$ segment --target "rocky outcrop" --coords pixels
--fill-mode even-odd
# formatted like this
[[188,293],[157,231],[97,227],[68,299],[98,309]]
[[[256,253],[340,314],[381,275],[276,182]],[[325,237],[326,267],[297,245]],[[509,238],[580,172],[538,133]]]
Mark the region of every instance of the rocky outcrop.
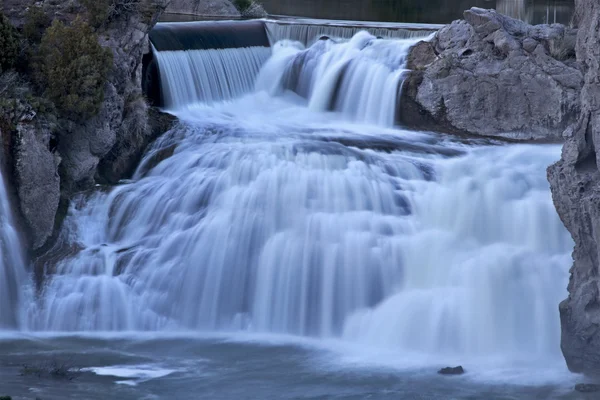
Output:
[[60,162],[59,156],[49,151],[50,133],[48,127],[37,126],[31,121],[23,121],[17,125],[14,139],[13,156],[14,160],[13,169],[15,183],[21,212],[28,230],[31,243],[34,250],[41,248],[52,234],[56,215],[59,206],[60,196],[60,180],[58,169]]
[[249,7],[242,11],[242,14],[241,12],[243,18],[264,18],[268,17],[268,14],[262,5],[263,4],[257,3],[259,2],[252,1]]
[[574,261],[568,286],[569,296],[560,306],[562,334],[561,348],[571,371],[600,375],[600,178],[599,164],[600,152],[600,3],[596,0],[576,0],[576,10],[579,17],[579,32],[577,40],[577,59],[581,64],[585,73],[585,81],[581,96],[581,113],[577,123],[565,131],[566,140],[560,161],[548,169],[548,178],[550,182],[555,205],[562,220],[576,242],[573,257]]
[[[98,115],[83,121],[75,119],[71,120],[64,115],[53,115],[52,129],[33,116],[16,124],[12,134],[13,178],[24,223],[28,230],[31,248],[35,250],[42,248],[53,232],[60,199],[68,200],[73,193],[87,189],[97,182],[114,183],[131,173],[132,166],[148,144],[157,134],[150,126],[147,107],[141,88],[142,60],[144,53],[149,51],[148,34],[170,0],[140,0],[135,3],[135,8],[120,8],[96,29],[101,46],[111,50],[113,57],[113,68],[104,88],[104,98]],[[35,2],[35,7],[40,7],[47,16],[69,23],[89,11],[77,0],[61,2],[47,0]],[[28,6],[33,6],[33,0],[5,0],[2,4],[3,10],[15,26],[22,26]],[[50,137],[54,143],[50,147]]]
[[113,72],[106,84],[103,105],[98,115],[82,124],[64,120],[61,125],[65,128],[58,134],[59,152],[62,157],[61,171],[63,178],[63,186],[68,193],[86,188],[98,179],[114,184],[124,176],[118,171],[110,171],[106,177],[97,169],[100,162],[107,157],[113,160],[128,156],[131,152],[131,147],[138,143],[141,149],[151,135],[148,125],[147,108],[143,101],[141,80],[143,55],[149,48],[148,35],[167,3],[163,0],[141,0],[144,4],[139,7],[143,10],[152,10],[151,14],[143,12],[134,12],[119,16],[108,25],[99,36],[101,45],[111,49],[113,54]]
[[402,124],[412,128],[521,139],[560,139],[563,131],[574,122],[579,114],[579,95],[583,82],[582,74],[574,58],[575,31],[560,25],[546,25],[532,26],[490,10],[473,8],[464,12],[465,20],[456,21],[440,30],[429,44],[420,44],[414,47],[409,55],[408,65],[414,70],[405,82],[400,103],[399,117]]
[[166,11],[167,13],[191,15],[217,17],[228,17],[237,18],[241,17],[240,13],[232,3],[231,1],[227,0],[172,0]]

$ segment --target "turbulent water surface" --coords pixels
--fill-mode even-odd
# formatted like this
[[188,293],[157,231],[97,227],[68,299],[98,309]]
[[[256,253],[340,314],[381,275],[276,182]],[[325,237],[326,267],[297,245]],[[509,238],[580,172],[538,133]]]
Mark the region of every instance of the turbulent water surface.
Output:
[[[132,180],[113,188],[84,194],[73,202],[61,239],[69,254],[48,269],[52,272],[34,300],[21,301],[26,307],[0,305],[0,326],[10,328],[0,339],[0,390],[19,396],[52,399],[74,398],[167,399],[209,398],[222,399],[312,398],[497,399],[578,398],[571,391],[575,377],[567,372],[559,348],[558,302],[565,296],[572,242],[553,209],[544,169],[559,157],[559,145],[511,145],[404,130],[394,125],[394,113],[408,42],[377,38],[362,32],[349,41],[319,41],[306,50],[301,43],[279,42],[268,61],[263,49],[160,52],[157,57],[163,70],[163,90],[169,92],[167,107],[181,122],[150,147]],[[30,366],[66,365],[77,378],[71,382],[32,376]],[[463,377],[447,378],[435,374],[439,367],[460,364],[468,371]],[[6,286],[26,296],[29,291],[26,278]],[[3,234],[12,232],[3,213]],[[204,81],[213,83],[209,92],[200,90]],[[2,272],[14,274],[15,268],[3,266]]]

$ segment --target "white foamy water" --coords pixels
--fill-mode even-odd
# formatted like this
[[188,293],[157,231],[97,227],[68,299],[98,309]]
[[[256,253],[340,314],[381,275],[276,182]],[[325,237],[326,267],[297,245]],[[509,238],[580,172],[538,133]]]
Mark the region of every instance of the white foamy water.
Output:
[[[2,171],[0,171],[0,329],[18,329],[23,327],[23,309],[28,290],[29,278],[26,271],[21,242],[16,227],[12,209]],[[0,164],[3,162],[0,149]]]
[[[500,356],[515,360],[526,356],[559,358],[557,305],[565,293],[571,243],[552,206],[544,168],[559,156],[559,146],[520,145],[475,147],[443,141],[433,136],[358,125],[343,125],[295,105],[278,100],[277,109],[257,122],[245,117],[251,104],[261,106],[261,95],[217,107],[187,111],[190,122],[161,138],[151,149],[132,183],[96,195],[72,210],[68,223],[71,235],[85,250],[60,264],[46,288],[32,324],[36,329],[57,331],[164,330],[254,331],[336,338],[425,354],[469,357]],[[386,151],[374,150],[376,138],[385,142]],[[156,157],[174,153],[158,164]]]
[[298,42],[282,41],[277,43],[273,50],[274,54],[263,68],[257,80],[257,90],[264,90],[273,95],[277,95],[289,90],[294,92],[307,100],[309,109],[317,111],[337,111],[342,113],[346,119],[392,127],[396,121],[396,109],[403,76],[406,72],[405,66],[408,50],[420,39],[392,40],[382,40],[364,31],[357,33],[350,41],[321,40],[305,50]]
[[[458,141],[441,136],[393,128],[398,91],[410,41],[378,39],[363,31],[347,42],[319,41],[307,50],[299,43],[281,42],[259,72],[243,73],[236,67],[256,57],[255,49],[206,52],[161,52],[162,85],[171,97],[170,106],[182,123],[152,144],[132,180],[111,189],[83,196],[73,202],[64,229],[67,248],[82,250],[58,263],[29,312],[28,327],[39,332],[160,332],[164,333],[239,332],[292,335],[354,344],[361,349],[406,357],[406,365],[437,365],[440,361],[475,362],[501,372],[519,365],[560,366],[558,303],[565,296],[572,243],[553,207],[544,169],[561,155],[558,145],[494,145],[480,140]],[[192,65],[202,74],[210,63],[219,64],[218,73],[206,77],[215,90],[196,85]]]
[[220,49],[177,51],[155,51],[154,54],[160,64],[160,72],[165,108],[175,110],[195,102],[210,103],[226,100],[230,100],[252,91],[255,78],[264,62],[271,56],[271,49],[267,47],[250,47],[235,49]]

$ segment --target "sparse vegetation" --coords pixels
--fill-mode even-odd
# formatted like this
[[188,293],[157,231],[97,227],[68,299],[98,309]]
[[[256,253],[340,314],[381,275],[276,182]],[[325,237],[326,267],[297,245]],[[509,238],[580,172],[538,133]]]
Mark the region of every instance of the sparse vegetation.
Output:
[[112,53],[98,44],[97,36],[86,22],[78,18],[69,27],[56,19],[43,35],[37,56],[34,62],[34,71],[35,79],[40,88],[44,88],[46,97],[54,103],[61,116],[77,121],[82,121],[96,115],[99,111],[104,98],[104,87],[112,66]]
[[19,43],[17,33],[16,31],[7,18],[0,12],[0,71],[9,69],[13,67],[19,55]]
[[91,26],[95,28],[99,28],[108,24],[118,18],[125,18],[135,13],[139,13],[145,22],[149,22],[159,8],[167,6],[165,1],[125,0],[81,0],[81,2],[87,10],[87,18]]
[[242,13],[251,7],[253,3],[252,0],[234,0],[234,4],[237,9]]

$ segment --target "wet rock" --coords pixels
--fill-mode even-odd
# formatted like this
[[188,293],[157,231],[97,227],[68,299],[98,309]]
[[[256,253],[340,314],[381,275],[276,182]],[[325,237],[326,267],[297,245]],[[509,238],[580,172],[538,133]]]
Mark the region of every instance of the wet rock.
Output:
[[411,50],[408,56],[407,63],[407,68],[413,70],[419,70],[425,68],[436,60],[437,56],[435,50],[433,46],[430,42],[422,41],[416,44]]
[[599,158],[600,149],[600,33],[597,28],[600,24],[600,3],[596,0],[577,0],[576,5],[576,15],[580,16],[577,44],[577,57],[585,72],[585,83],[581,92],[581,112],[578,121],[563,133],[566,140],[563,148],[561,160],[548,169],[548,176],[551,186],[554,203],[563,222],[573,237],[575,244],[573,255],[574,262],[568,287],[569,295],[559,306],[562,327],[561,348],[570,371],[596,375],[600,374],[600,182]]
[[600,385],[596,384],[578,384],[575,386],[575,390],[582,393],[591,393],[600,392]]
[[438,374],[445,375],[461,375],[465,373],[465,372],[462,366],[459,366],[455,367],[449,367],[443,368],[438,371]]
[[[583,75],[572,56],[571,46],[573,31],[560,25],[548,25],[532,26],[490,10],[473,8],[464,12],[465,20],[453,22],[440,30],[428,46],[420,43],[411,50],[408,57],[410,67],[415,70],[406,80],[401,94],[399,122],[407,127],[527,140],[536,139],[562,140],[561,133],[576,120],[580,110],[579,93],[583,83]],[[403,112],[405,105],[414,109],[410,112]]]
[[[174,124],[176,119],[174,116],[162,112],[156,108],[151,108],[148,110],[145,102],[141,102],[133,105],[133,109],[129,109],[129,113],[140,113],[148,116],[147,122],[144,118],[125,118],[125,122],[121,129],[125,132],[137,131],[136,135],[120,135],[114,147],[116,151],[107,154],[98,166],[98,173],[97,180],[103,183],[114,184],[125,178],[130,177],[135,171],[147,147],[151,142],[162,134],[168,131]],[[144,125],[139,127],[134,124],[139,121],[143,121]]]
[[27,228],[33,249],[36,250],[43,246],[52,234],[60,199],[60,180],[58,169],[60,162],[58,155],[51,153],[49,149],[50,133],[47,128],[29,123],[22,123],[17,126],[13,152],[14,160],[14,176],[20,208]]

